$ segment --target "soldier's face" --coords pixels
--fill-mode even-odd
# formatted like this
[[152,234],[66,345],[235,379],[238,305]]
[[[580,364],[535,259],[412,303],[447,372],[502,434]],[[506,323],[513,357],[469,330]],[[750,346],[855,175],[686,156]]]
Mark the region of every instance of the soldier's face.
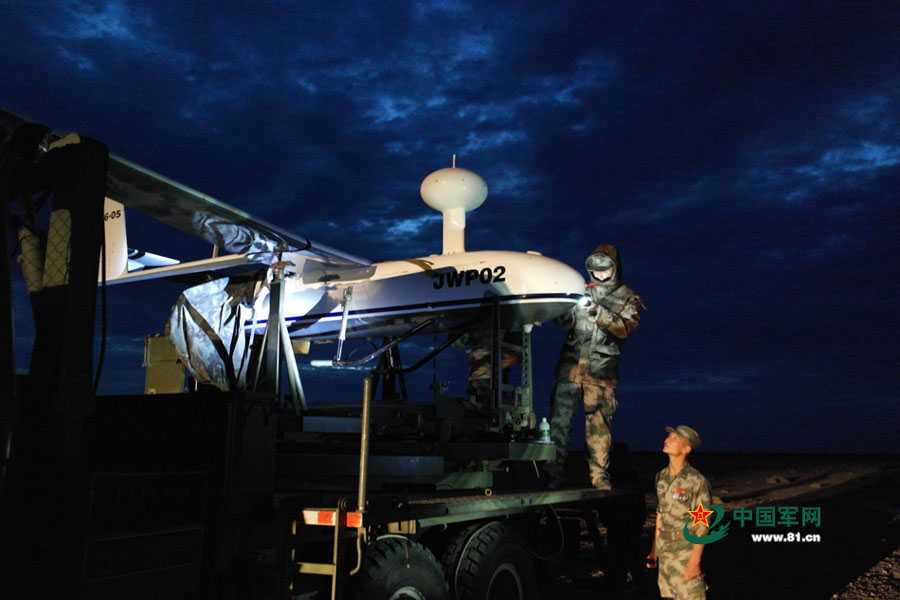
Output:
[[603,281],[607,280],[612,276],[614,271],[614,267],[610,267],[609,269],[602,271],[590,271],[592,276],[599,281]]
[[663,452],[670,455],[677,456],[684,455],[690,452],[691,448],[690,443],[682,436],[674,432],[670,432],[664,442]]

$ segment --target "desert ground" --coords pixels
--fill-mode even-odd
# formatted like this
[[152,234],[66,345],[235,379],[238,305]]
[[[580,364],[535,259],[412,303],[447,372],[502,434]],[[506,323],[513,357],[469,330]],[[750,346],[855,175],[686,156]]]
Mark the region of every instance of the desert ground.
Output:
[[[732,520],[727,537],[705,546],[702,564],[710,600],[774,599],[811,600],[879,600],[900,599],[900,456],[769,454],[706,454],[699,452],[689,461],[709,478],[713,489],[714,501],[727,511],[722,523]],[[614,577],[608,537],[591,536],[591,525],[580,519],[580,542],[552,563],[543,563],[545,570],[543,597],[573,600],[600,600],[618,598],[659,599],[655,572],[637,566],[623,580]],[[628,465],[645,491],[646,515],[637,552],[644,557],[649,550],[656,504],[655,492],[651,494],[654,474],[668,463],[662,452],[628,454]],[[820,526],[757,526],[756,521],[735,522],[733,510],[789,506],[819,508]],[[818,534],[818,541],[753,542],[752,534]],[[578,462],[584,458],[576,456],[569,477],[580,478]],[[607,529],[601,524],[598,529],[605,534]]]

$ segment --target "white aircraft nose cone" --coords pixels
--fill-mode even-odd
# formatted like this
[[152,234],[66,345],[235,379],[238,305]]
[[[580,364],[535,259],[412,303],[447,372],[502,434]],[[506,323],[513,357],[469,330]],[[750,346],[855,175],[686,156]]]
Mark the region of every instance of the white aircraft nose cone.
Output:
[[577,270],[564,263],[549,257],[532,255],[528,264],[528,275],[529,286],[537,293],[549,293],[575,295],[585,294],[585,279]]
[[557,284],[560,288],[571,294],[584,294],[586,282],[584,278],[580,272],[564,263],[560,263],[565,269],[559,267],[554,271],[558,279]]

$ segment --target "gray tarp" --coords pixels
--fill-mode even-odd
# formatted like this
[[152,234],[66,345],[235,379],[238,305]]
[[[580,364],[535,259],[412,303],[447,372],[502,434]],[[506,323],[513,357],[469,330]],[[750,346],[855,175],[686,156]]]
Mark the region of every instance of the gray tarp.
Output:
[[176,303],[166,327],[166,333],[191,374],[199,383],[209,383],[225,391],[245,388],[250,355],[251,334],[245,330],[245,325],[267,315],[254,315],[254,306],[257,297],[268,292],[268,284],[265,280],[265,271],[261,271],[257,279],[248,281],[244,276],[232,284],[228,276],[186,289]]

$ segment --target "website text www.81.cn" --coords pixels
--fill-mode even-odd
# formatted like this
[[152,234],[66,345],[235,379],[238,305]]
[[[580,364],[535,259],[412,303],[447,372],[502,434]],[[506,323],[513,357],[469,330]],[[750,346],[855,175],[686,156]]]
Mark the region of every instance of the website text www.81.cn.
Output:
[[751,534],[751,538],[753,542],[785,543],[786,542],[821,542],[821,534],[803,534],[799,532],[791,532],[784,534]]

